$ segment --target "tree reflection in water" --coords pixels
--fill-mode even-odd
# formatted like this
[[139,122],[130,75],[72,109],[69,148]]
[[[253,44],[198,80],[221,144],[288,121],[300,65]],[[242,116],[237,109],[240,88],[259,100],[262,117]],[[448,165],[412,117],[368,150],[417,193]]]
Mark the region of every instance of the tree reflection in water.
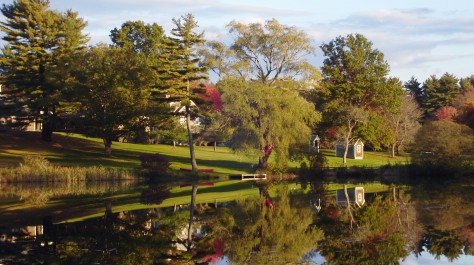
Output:
[[451,181],[440,184],[427,184],[395,190],[377,196],[360,209],[356,208],[353,212],[356,223],[351,229],[350,218],[345,209],[334,203],[330,203],[321,211],[316,219],[315,223],[324,230],[325,238],[319,242],[319,253],[325,257],[328,264],[399,264],[412,252],[418,257],[426,251],[438,260],[443,256],[452,262],[462,255],[472,255],[474,239],[474,199],[473,186],[466,181],[458,182]]
[[331,205],[322,211],[316,221],[319,226],[323,227],[325,234],[325,238],[319,244],[319,251],[327,260],[329,264],[398,264],[399,259],[407,256],[408,252],[405,247],[407,245],[407,241],[404,236],[404,227],[400,225],[398,217],[398,211],[396,203],[388,199],[379,196],[362,208],[353,210],[354,218],[356,223],[351,227],[351,219],[345,210],[339,206],[335,205]]
[[449,179],[445,180],[430,181],[421,185],[415,186],[409,193],[415,203],[418,216],[419,222],[423,223],[426,228],[425,234],[421,242],[422,250],[426,250],[438,260],[444,255],[450,261],[454,261],[462,255],[473,255],[474,239],[474,185],[473,180],[467,179]]
[[287,264],[294,264],[300,261],[304,255],[317,247],[317,241],[321,239],[323,235],[322,231],[316,227],[311,225],[313,221],[312,213],[308,205],[298,201],[296,197],[290,197],[287,186],[283,185],[275,188],[276,196],[272,199],[274,207],[272,207],[265,203],[266,197],[255,198],[239,201],[237,202],[236,206],[231,208],[231,213],[234,220],[234,224],[230,229],[232,231],[228,240],[226,250],[231,263],[236,264],[267,264],[273,262]]
[[[5,255],[16,256],[12,264],[217,264],[226,255],[231,264],[264,264],[273,263],[296,264],[316,253],[322,255],[328,264],[399,264],[412,252],[418,255],[428,252],[436,258],[446,257],[452,262],[461,256],[474,254],[474,199],[473,184],[451,182],[440,185],[423,186],[398,189],[367,198],[364,207],[353,209],[354,223],[351,229],[350,218],[346,209],[335,203],[335,197],[324,190],[327,185],[319,184],[308,185],[310,192],[296,191],[291,195],[286,185],[278,185],[270,190],[262,189],[262,196],[238,201],[225,207],[198,203],[193,212],[193,234],[190,243],[186,232],[189,228],[190,210],[185,207],[175,212],[173,208],[158,208],[141,211],[114,213],[110,211],[103,217],[70,224],[56,224],[44,229],[44,234],[33,239],[32,243],[12,245],[4,244],[0,246],[0,264]],[[142,191],[141,202],[147,204],[159,203],[169,196],[169,187],[156,185]],[[310,202],[322,198],[321,211],[311,211]],[[181,243],[188,247],[180,250],[177,246]]]

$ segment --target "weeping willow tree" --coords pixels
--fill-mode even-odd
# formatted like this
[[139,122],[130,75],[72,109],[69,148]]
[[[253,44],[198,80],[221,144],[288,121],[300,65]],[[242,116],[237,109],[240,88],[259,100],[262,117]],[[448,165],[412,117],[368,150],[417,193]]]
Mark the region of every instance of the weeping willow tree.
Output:
[[232,149],[257,153],[259,157],[259,168],[266,168],[270,156],[274,150],[276,154],[276,162],[285,165],[290,148],[308,141],[312,129],[320,117],[313,104],[307,101],[295,91],[274,88],[270,85],[257,82],[251,82],[240,79],[222,81],[218,86],[223,92],[222,96],[224,115],[230,118],[234,130],[232,136]]

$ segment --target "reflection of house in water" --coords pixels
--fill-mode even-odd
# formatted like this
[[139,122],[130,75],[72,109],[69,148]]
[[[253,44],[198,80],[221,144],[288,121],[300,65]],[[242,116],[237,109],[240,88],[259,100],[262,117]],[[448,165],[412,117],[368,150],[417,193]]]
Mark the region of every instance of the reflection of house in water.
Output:
[[15,243],[19,241],[32,240],[36,239],[38,237],[43,235],[43,225],[37,225],[35,226],[27,226],[8,229],[6,229],[2,231],[0,231],[0,242],[3,243]]
[[350,198],[346,198],[345,194],[344,189],[342,189],[336,190],[336,200],[338,204],[344,207],[348,206],[347,205],[347,200],[348,199],[350,204],[355,204],[360,207],[362,207],[365,203],[365,195],[364,188],[362,187],[355,187],[353,188],[349,188],[347,189],[348,197]]
[[[85,221],[70,223],[53,224],[51,215],[44,217],[42,225],[17,226],[7,227],[0,227],[0,254],[5,253],[9,253],[10,257],[21,257],[25,255],[35,255],[40,251],[45,251],[51,254],[57,246],[73,243],[83,252],[87,252],[91,246],[89,237],[99,236],[98,233],[103,237],[107,233],[127,232],[134,224],[139,224],[142,235],[150,235],[159,228],[159,222],[153,218],[154,208],[138,213],[128,211],[116,213],[111,213],[104,215],[104,217],[89,219]],[[92,249],[95,251],[118,252],[117,248],[111,247],[115,245],[113,244],[103,246],[97,245],[92,246],[104,249]],[[13,261],[11,259],[3,260],[1,254],[0,256],[0,263]]]

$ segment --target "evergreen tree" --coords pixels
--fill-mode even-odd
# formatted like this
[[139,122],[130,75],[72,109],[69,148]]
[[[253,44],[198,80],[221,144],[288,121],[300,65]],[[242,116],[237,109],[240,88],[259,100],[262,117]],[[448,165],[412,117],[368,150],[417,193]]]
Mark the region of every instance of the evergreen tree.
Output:
[[206,74],[207,69],[200,64],[200,59],[197,53],[197,48],[205,42],[203,37],[204,33],[196,33],[195,31],[198,26],[197,22],[192,14],[187,14],[178,19],[172,19],[175,26],[171,31],[172,37],[165,41],[161,59],[162,64],[157,70],[160,75],[160,85],[155,91],[160,99],[172,102],[179,102],[180,106],[184,107],[183,115],[186,120],[186,126],[188,134],[188,141],[192,170],[197,171],[197,164],[194,152],[193,139],[193,132],[191,126],[191,118],[197,115],[196,111],[198,110],[195,105],[202,101],[200,94],[205,93],[198,83],[203,80],[208,78]]
[[411,94],[418,103],[419,104],[421,105],[424,100],[425,94],[423,88],[416,78],[412,76],[410,80],[404,83],[403,87]]
[[62,97],[61,87],[56,86],[54,80],[62,79],[52,74],[57,72],[54,68],[60,68],[58,61],[83,48],[88,38],[80,32],[85,28],[86,24],[75,12],[69,10],[63,14],[49,9],[49,0],[18,0],[9,5],[3,4],[1,11],[6,19],[0,23],[0,30],[4,32],[3,40],[7,42],[8,48],[3,49],[1,60],[2,82],[10,88],[10,95],[17,102],[25,103],[29,109],[31,117],[40,119],[43,123],[42,130],[42,139],[50,142],[58,109]]
[[461,88],[459,84],[459,80],[453,75],[448,73],[446,73],[438,79],[435,75],[430,76],[430,78],[425,81],[423,85],[423,89],[425,92],[425,98],[422,104],[421,104],[425,111],[427,115],[431,115],[437,110],[442,107],[447,106],[452,106],[455,104],[456,98],[459,94],[461,92]]
[[460,82],[461,89],[462,91],[466,91],[466,90],[471,88],[474,87],[474,75],[472,75],[470,76],[465,78],[461,78],[459,84]]

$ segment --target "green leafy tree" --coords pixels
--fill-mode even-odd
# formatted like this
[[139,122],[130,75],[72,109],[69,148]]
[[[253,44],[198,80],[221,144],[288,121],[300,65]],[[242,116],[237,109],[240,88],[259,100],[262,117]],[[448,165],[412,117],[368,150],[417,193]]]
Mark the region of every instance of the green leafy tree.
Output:
[[311,133],[311,128],[319,119],[319,115],[315,110],[314,105],[303,98],[295,91],[278,89],[275,89],[268,85],[258,82],[249,82],[240,79],[236,80],[227,80],[220,83],[220,87],[223,92],[222,99],[224,107],[224,115],[228,116],[231,121],[231,125],[234,129],[231,142],[234,149],[252,152],[256,151],[259,157],[259,167],[266,168],[269,157],[274,149],[277,157],[276,161],[284,165],[286,162],[289,148],[307,142]]
[[257,23],[245,24],[233,21],[226,25],[233,37],[233,41],[228,49],[225,44],[218,42],[209,42],[207,51],[204,52],[206,59],[205,63],[222,78],[229,77],[239,77],[247,80],[258,81],[264,83],[274,83],[278,81],[290,79],[293,80],[298,77],[302,77],[307,72],[313,72],[315,68],[308,63],[304,56],[315,53],[314,47],[312,47],[310,38],[302,31],[296,28],[280,24],[276,19],[265,21],[265,24]]
[[265,168],[272,151],[276,150],[278,163],[285,164],[289,148],[307,140],[318,118],[313,106],[292,90],[301,89],[309,89],[311,82],[318,78],[319,71],[307,62],[304,56],[315,52],[310,39],[304,32],[292,27],[280,24],[277,20],[273,19],[262,23],[253,23],[245,24],[233,21],[227,25],[233,41],[228,47],[224,44],[219,42],[209,42],[207,48],[203,53],[205,59],[204,63],[220,77],[222,81],[217,85],[223,93],[224,114],[230,121],[230,126],[233,127],[232,142],[233,148],[239,150],[256,150],[259,156],[259,166]]
[[[147,67],[154,69],[161,69],[160,57],[163,52],[163,46],[167,39],[165,35],[162,27],[155,23],[151,24],[146,24],[142,21],[127,21],[119,28],[115,28],[110,32],[110,37],[114,46],[133,51],[138,57],[146,63]],[[162,126],[172,122],[170,115],[165,115],[170,111],[168,105],[163,102],[150,101],[146,112],[143,116],[137,117],[137,122],[130,128],[131,132],[131,136],[135,142],[145,142],[148,137],[147,128],[155,127],[161,129]],[[160,83],[159,75],[154,71],[147,74],[154,74],[156,84],[151,85],[150,88]]]
[[436,168],[445,167],[452,167],[456,168],[472,161],[472,157],[474,153],[474,133],[472,129],[465,125],[458,124],[450,121],[445,121],[441,120],[427,123],[419,131],[415,138],[412,154],[413,161],[418,164],[429,166]]
[[61,80],[61,76],[54,76],[56,69],[63,67],[58,62],[84,48],[88,40],[87,36],[81,33],[86,25],[82,18],[78,17],[77,13],[69,10],[63,14],[49,9],[49,0],[18,0],[9,5],[3,4],[1,11],[5,18],[0,24],[0,30],[4,32],[3,39],[9,47],[4,49],[1,58],[1,70],[3,75],[2,82],[9,87],[11,96],[18,102],[25,102],[29,109],[31,117],[38,118],[42,121],[42,140],[51,141],[58,108],[62,99],[62,88],[53,80]]
[[165,39],[164,31],[162,27],[155,23],[151,24],[146,24],[142,21],[128,21],[122,24],[121,28],[114,28],[111,32],[110,37],[113,43],[118,47],[132,49],[138,54],[142,55],[145,59],[152,60],[156,60],[158,57]]
[[[400,106],[400,95],[403,91],[397,79],[387,77],[389,66],[381,52],[372,48],[372,43],[360,34],[350,35],[345,37],[341,36],[320,46],[326,58],[322,70],[323,76],[320,95],[322,99],[323,119],[327,128],[339,128],[339,134],[344,136],[343,138],[346,143],[346,149],[344,153],[347,154],[347,140],[360,136],[364,128],[355,128],[362,120],[371,121],[367,119],[360,119],[362,115],[354,115],[365,113],[370,117],[385,112],[393,112]],[[366,129],[363,134],[372,139],[377,139],[378,135],[369,135],[371,131]],[[371,129],[373,133],[384,131]],[[361,133],[355,135],[356,129]],[[345,154],[342,162],[346,162]],[[376,126],[375,122],[369,125]],[[372,143],[376,145],[380,143]]]
[[144,61],[139,59],[134,52],[120,48],[100,45],[91,48],[85,55],[77,58],[73,69],[76,80],[71,84],[76,91],[87,125],[85,133],[103,139],[106,155],[111,155],[111,146],[113,141],[127,134],[138,118],[146,112],[150,91],[149,89],[153,81],[152,75]]
[[185,108],[182,114],[186,120],[186,126],[188,134],[188,141],[192,170],[197,171],[198,169],[194,151],[192,128],[191,127],[191,118],[197,115],[195,112],[199,109],[192,105],[197,104],[202,101],[200,95],[203,92],[201,87],[195,83],[207,79],[206,71],[207,69],[200,64],[201,59],[199,57],[196,50],[199,46],[204,44],[203,33],[196,33],[195,31],[198,26],[197,22],[192,14],[187,14],[178,19],[172,19],[175,26],[171,31],[172,37],[165,43],[161,58],[162,65],[158,71],[162,83],[155,91],[160,99],[170,101],[178,102]]
[[173,147],[176,147],[176,143],[181,142],[186,142],[187,140],[187,132],[185,127],[174,117],[175,118],[170,119],[158,132],[160,136],[160,140],[166,142],[171,142],[173,143]]
[[465,91],[473,87],[474,87],[474,75],[472,75],[470,76],[465,78],[461,78],[459,83],[462,91],[464,92]]
[[219,112],[214,112],[207,115],[205,119],[205,124],[203,129],[199,137],[205,141],[214,142],[214,151],[218,150],[217,149],[217,142],[223,142],[228,141],[231,137],[232,129],[229,125],[230,122],[228,118]]

